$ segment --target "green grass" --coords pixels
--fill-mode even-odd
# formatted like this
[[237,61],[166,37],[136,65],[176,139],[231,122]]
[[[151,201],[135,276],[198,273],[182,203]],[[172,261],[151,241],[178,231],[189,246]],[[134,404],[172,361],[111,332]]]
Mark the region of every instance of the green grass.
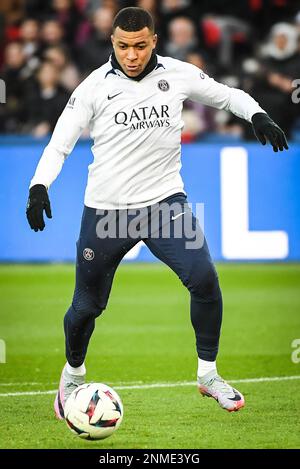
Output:
[[[189,295],[177,278],[169,269],[161,265],[126,264],[121,266],[116,275],[108,307],[99,319],[89,349],[87,361],[88,381],[102,381],[116,388],[124,401],[125,417],[120,429],[110,438],[96,442],[87,442],[79,439],[68,430],[64,422],[56,421],[52,408],[54,394],[39,394],[15,396],[2,395],[13,392],[31,392],[55,390],[64,361],[63,317],[72,297],[74,281],[74,267],[69,265],[0,266],[0,339],[5,340],[7,349],[7,364],[0,364],[0,448],[246,448],[300,448],[300,380],[237,383],[236,387],[242,391],[246,399],[246,407],[238,413],[231,414],[221,410],[214,400],[201,398],[193,385],[142,389],[123,389],[118,387],[132,384],[194,382],[197,363],[193,331],[189,317]],[[224,299],[224,313],[218,367],[222,376],[229,380],[300,375],[300,365],[291,361],[292,341],[300,336],[300,264],[227,264],[217,266]]]

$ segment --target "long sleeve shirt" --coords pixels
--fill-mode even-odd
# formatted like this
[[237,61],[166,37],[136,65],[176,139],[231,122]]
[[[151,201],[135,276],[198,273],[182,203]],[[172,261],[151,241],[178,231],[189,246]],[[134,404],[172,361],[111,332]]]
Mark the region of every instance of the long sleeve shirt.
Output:
[[94,158],[88,169],[88,178],[84,202],[87,207],[103,209],[119,209],[144,207],[155,203],[174,193],[181,192],[185,193],[180,171],[181,167],[181,131],[183,127],[182,110],[184,100],[189,99],[220,109],[226,110],[250,122],[253,115],[258,112],[265,112],[251,96],[239,89],[229,87],[215,81],[194,65],[168,57],[157,56],[158,62],[154,70],[139,81],[127,77],[121,70],[113,68],[110,60],[92,73],[75,89],[57,123],[50,141],[45,148],[30,185],[42,184],[49,188],[60,172],[65,160],[72,150],[83,130],[88,126],[93,143],[92,150]]

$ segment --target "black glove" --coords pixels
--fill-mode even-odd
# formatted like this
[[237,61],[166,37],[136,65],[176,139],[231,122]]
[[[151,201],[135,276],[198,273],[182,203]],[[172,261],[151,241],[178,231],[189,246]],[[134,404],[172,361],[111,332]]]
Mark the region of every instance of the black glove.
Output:
[[36,184],[30,188],[26,211],[27,218],[31,228],[36,232],[39,230],[43,230],[45,226],[43,215],[43,211],[44,209],[48,218],[52,218],[50,203],[48,196],[47,190],[45,186],[40,184]]
[[252,123],[254,132],[258,140],[264,145],[265,145],[268,139],[272,146],[274,152],[278,152],[278,148],[282,152],[284,148],[289,149],[285,135],[281,128],[265,113],[257,113],[252,116]]

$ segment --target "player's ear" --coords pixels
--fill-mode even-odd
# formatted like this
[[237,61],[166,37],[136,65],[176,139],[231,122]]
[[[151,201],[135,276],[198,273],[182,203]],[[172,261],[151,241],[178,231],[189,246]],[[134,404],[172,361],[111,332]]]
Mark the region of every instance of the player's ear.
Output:
[[111,41],[113,46],[114,46],[114,37],[112,33],[111,37]]
[[157,34],[154,34],[153,37],[153,45],[154,47],[152,48],[155,48],[157,44]]

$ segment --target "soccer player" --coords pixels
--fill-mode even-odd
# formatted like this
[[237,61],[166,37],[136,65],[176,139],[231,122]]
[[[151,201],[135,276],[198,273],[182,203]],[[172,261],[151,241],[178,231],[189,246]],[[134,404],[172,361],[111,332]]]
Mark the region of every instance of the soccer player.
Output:
[[[205,239],[197,246],[187,246],[187,235],[176,236],[176,224],[190,221],[196,237],[202,233],[196,218],[187,206],[187,199],[180,173],[180,142],[182,125],[181,114],[183,101],[188,98],[216,108],[228,110],[252,124],[257,137],[263,145],[269,140],[275,151],[289,149],[284,133],[249,94],[216,82],[195,66],[169,57],[158,56],[155,51],[157,39],[151,15],[145,9],[130,7],[119,11],[114,20],[112,38],[113,52],[108,62],[94,71],[75,89],[57,123],[50,141],[43,153],[30,186],[27,213],[29,223],[34,232],[45,228],[43,213],[44,209],[48,218],[52,218],[48,191],[50,186],[61,171],[64,161],[73,148],[83,129],[88,126],[94,143],[93,147],[94,161],[90,166],[80,233],[77,245],[76,282],[72,303],[64,318],[65,341],[67,362],[63,369],[54,407],[58,418],[63,419],[65,402],[72,391],[79,385],[84,383],[86,371],[84,362],[90,338],[95,326],[95,320],[106,307],[115,271],[124,256],[141,238],[154,255],[173,269],[191,295],[190,309],[192,325],[195,331],[198,360],[197,377],[200,393],[215,399],[221,407],[229,411],[236,411],[244,406],[244,396],[219,376],[216,365],[222,315],[222,298],[217,275]],[[150,229],[147,236],[118,235],[105,237],[100,234],[101,222],[112,216],[128,228],[134,217],[129,210],[136,209],[143,211],[140,225],[148,226],[152,207],[171,207],[176,205],[179,210],[158,223],[157,230]],[[166,226],[171,230],[168,236],[163,233]]]

